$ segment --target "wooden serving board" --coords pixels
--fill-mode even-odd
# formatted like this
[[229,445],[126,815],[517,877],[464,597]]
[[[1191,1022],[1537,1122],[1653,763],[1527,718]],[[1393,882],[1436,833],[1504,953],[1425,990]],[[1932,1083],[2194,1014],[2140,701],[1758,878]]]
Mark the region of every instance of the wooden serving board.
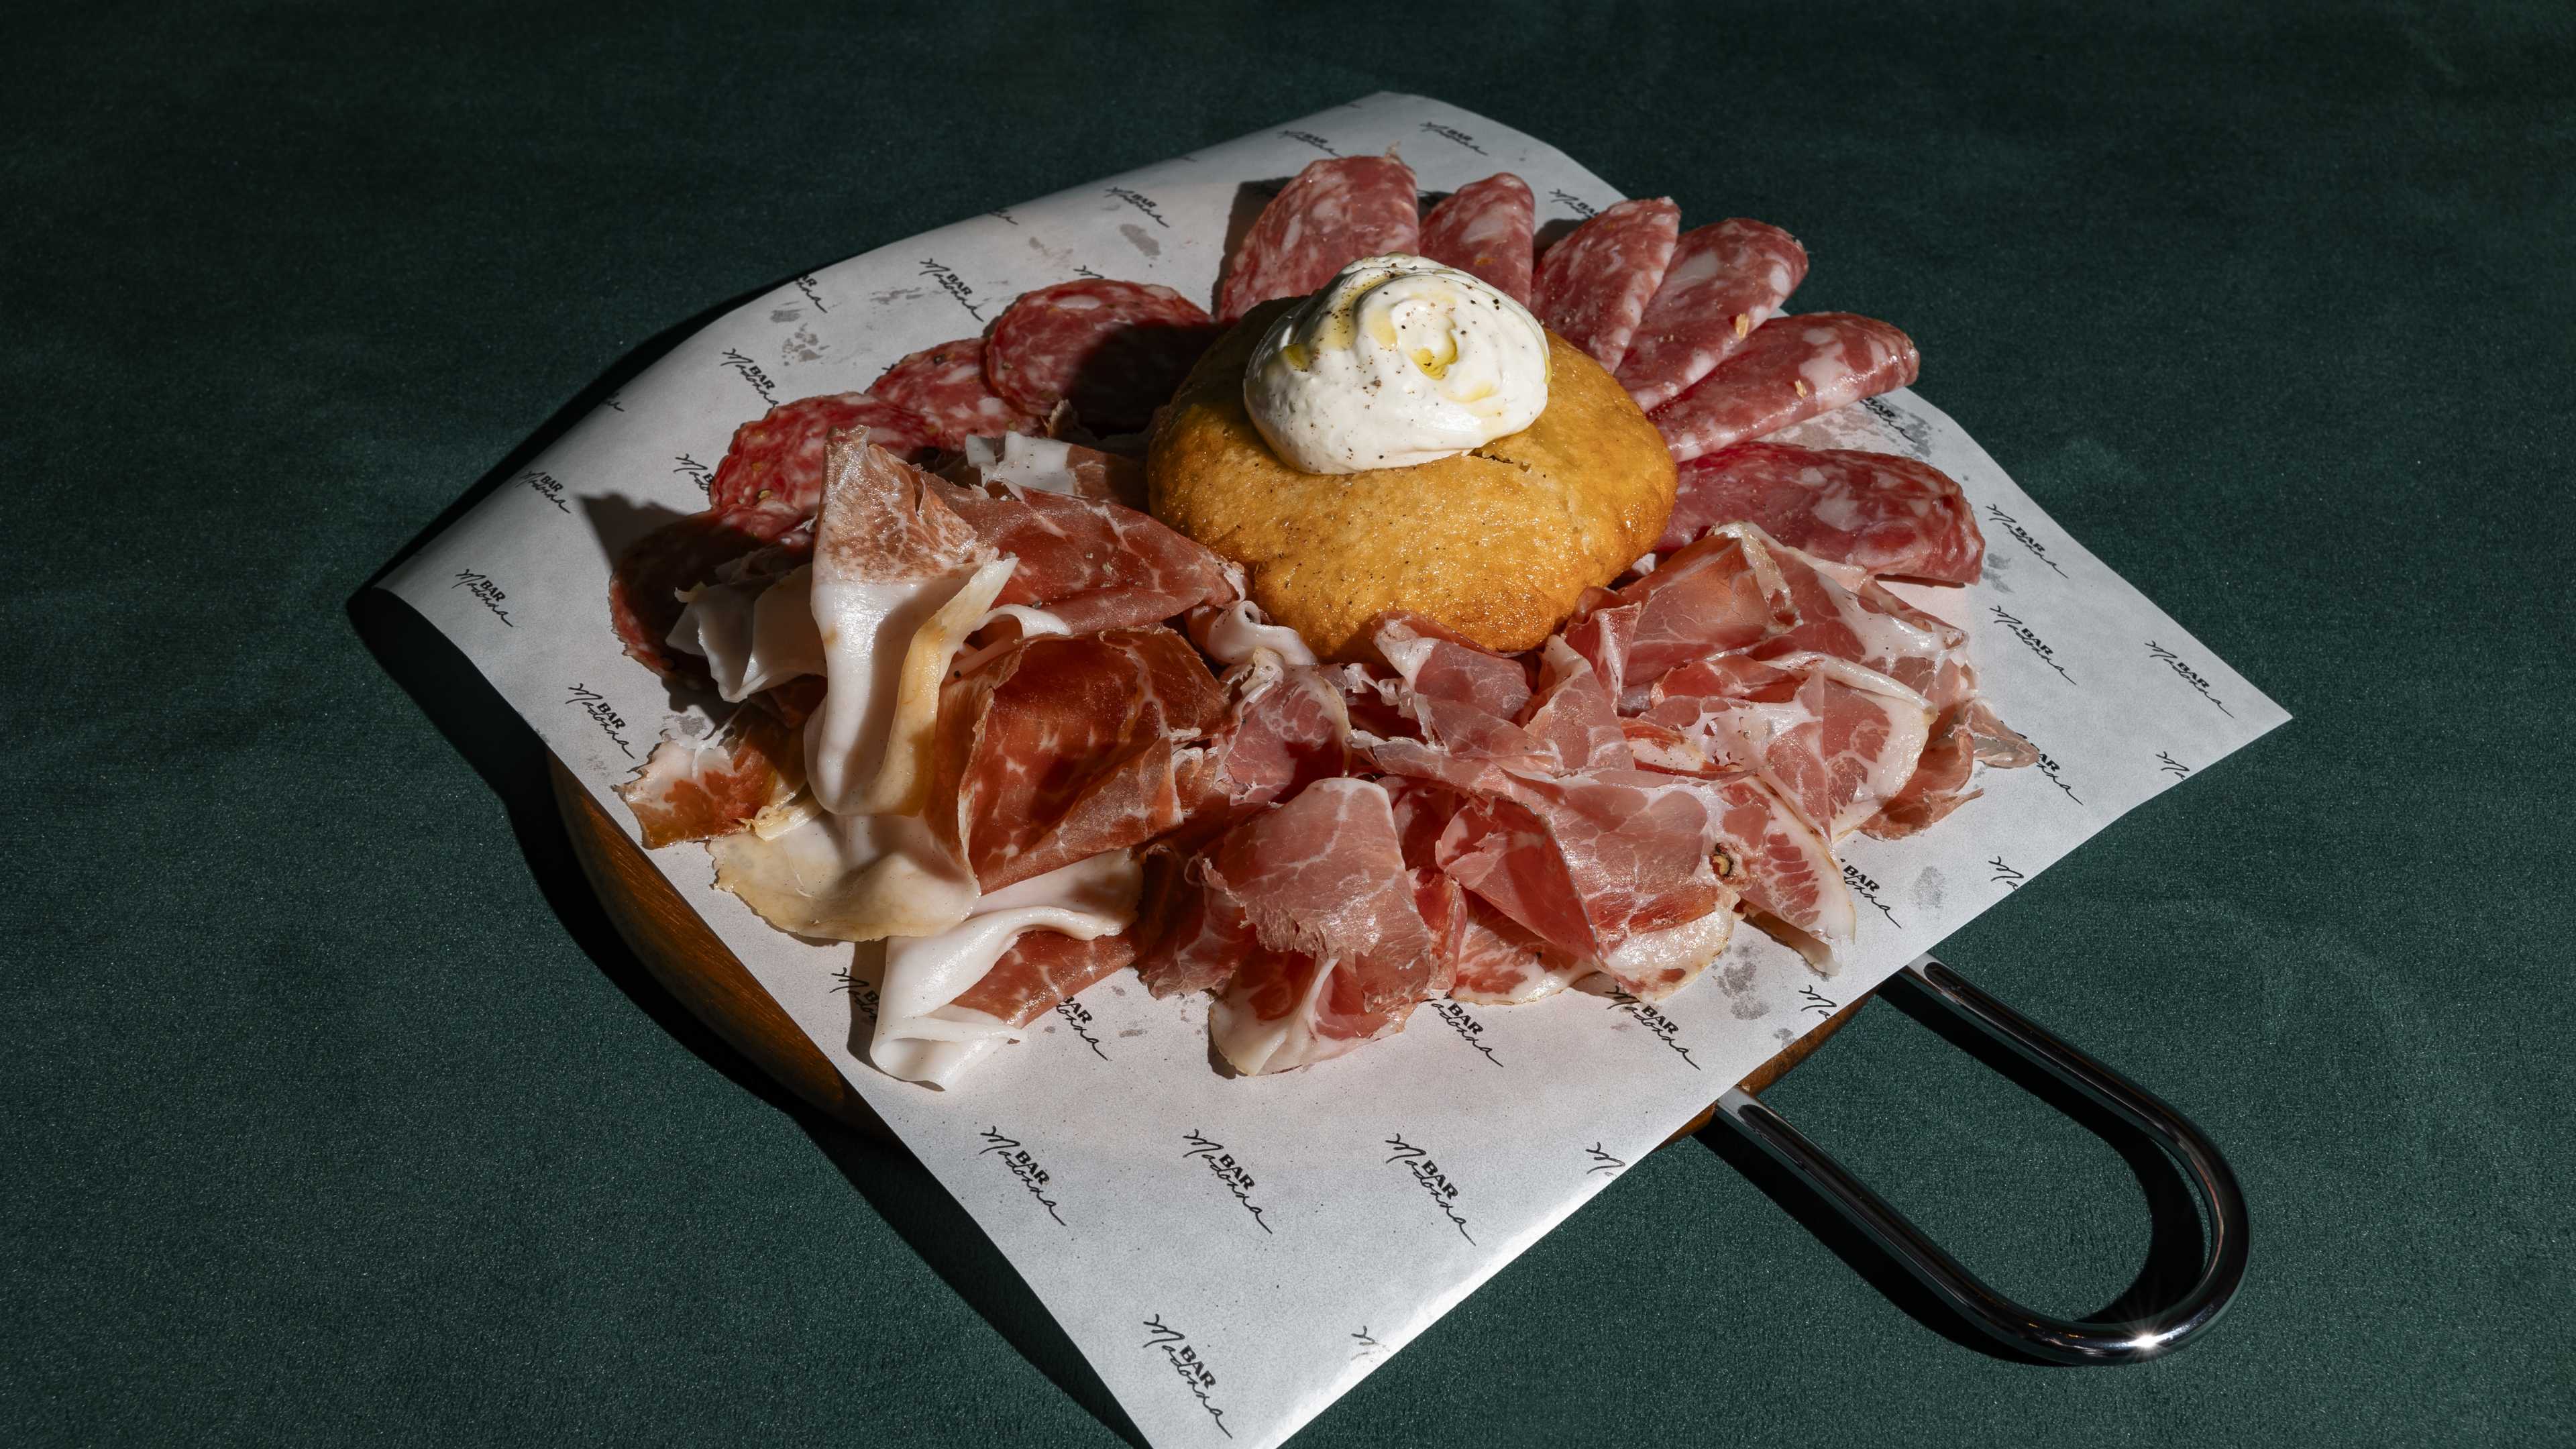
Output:
[[[641,850],[557,760],[551,770],[553,787],[578,861],[620,934],[650,972],[678,1001],[760,1068],[814,1107],[861,1132],[891,1141],[894,1134],[686,903]],[[1865,995],[1834,1013],[1739,1083],[1750,1094],[1766,1089],[1844,1025],[1869,998]],[[1716,1111],[1715,1102],[1674,1135],[1675,1140],[1699,1129]]]

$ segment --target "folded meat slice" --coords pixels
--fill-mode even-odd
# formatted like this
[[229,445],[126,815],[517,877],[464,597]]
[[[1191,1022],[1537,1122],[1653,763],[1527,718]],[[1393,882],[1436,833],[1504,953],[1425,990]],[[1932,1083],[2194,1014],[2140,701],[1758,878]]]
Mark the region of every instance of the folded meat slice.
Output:
[[1946,710],[1934,724],[1914,774],[1878,814],[1860,826],[1864,833],[1880,839],[1902,838],[1924,830],[1982,792],[1965,788],[1974,764],[1983,763],[1995,768],[2021,768],[2037,762],[2037,753],[2027,740],[2002,723],[1982,699],[1969,699]]
[[1757,915],[1757,921],[1797,949],[1820,972],[1831,974],[1835,948],[1853,938],[1856,907],[1828,843],[1774,792],[1748,773],[1705,780],[1698,785],[1714,822],[1724,880]]
[[611,624],[626,654],[670,683],[703,687],[710,681],[705,661],[682,648],[674,647],[670,637],[683,618],[686,593],[718,579],[726,569],[749,556],[767,550],[783,530],[775,530],[776,517],[755,510],[711,511],[680,518],[644,534],[622,549],[613,566],[608,593]]
[[1583,977],[1594,974],[1598,968],[1531,933],[1509,917],[1469,895],[1450,997],[1478,1004],[1507,1005],[1523,1004],[1550,996]]
[[1052,492],[1121,505],[1140,511],[1145,505],[1145,475],[1141,461],[1060,439],[1014,432],[995,437],[970,437],[964,441],[962,459],[942,472],[953,481],[995,492]]
[[1644,717],[1711,741],[1710,752],[1746,764],[1827,840],[1839,840],[1897,797],[1914,775],[1933,722],[1933,710],[1920,695],[1884,675],[1829,655],[1797,653],[1766,660],[1727,654],[1693,662],[1666,674],[1654,687],[1655,702]]
[[1797,618],[1794,626],[1755,644],[1748,651],[1758,658],[1774,659],[1801,652],[1821,653],[1878,671],[1921,694],[1937,712],[1965,702],[1975,691],[1975,674],[1969,659],[1966,632],[1908,604],[1857,569],[1839,565],[1779,544],[1753,524],[1730,524],[1712,531],[1708,538],[1732,537],[1765,555],[1785,582]]
[[1560,637],[1550,637],[1540,652],[1544,681],[1520,720],[1520,729],[1543,749],[1559,771],[1632,767],[1635,763],[1612,695],[1588,660]]
[[1170,628],[1151,626],[1072,636],[1044,636],[1018,641],[947,684],[941,692],[926,819],[934,836],[987,892],[1103,852],[1142,844],[1183,820],[1179,751],[1217,732],[1227,718],[1226,696],[1188,641]]
[[1439,849],[1439,865],[1464,887],[1535,935],[1579,959],[1605,960],[1630,936],[1695,921],[1721,905],[1726,893],[1713,872],[1709,855],[1717,832],[1699,793],[1680,777],[1630,769],[1609,769],[1552,778],[1508,771],[1505,789],[1475,799],[1461,809],[1445,831]]
[[1679,551],[1646,575],[1615,592],[1591,594],[1565,632],[1570,645],[1585,656],[1606,685],[1615,680],[1623,708],[1642,709],[1646,690],[1667,671],[1701,657],[1745,648],[1786,632],[1801,621],[1790,589],[1760,539],[1720,530]]
[[816,530],[810,595],[824,656],[828,686],[822,709],[806,730],[807,770],[814,797],[827,812],[851,814],[886,808],[866,798],[892,735],[914,636],[994,553],[941,497],[958,491],[860,436],[840,440],[832,448]]
[[1291,665],[1264,651],[1229,671],[1222,682],[1228,699],[1227,718],[1206,747],[1186,753],[1177,767],[1186,821],[1174,832],[1176,841],[1192,848],[1250,810],[1278,801],[1314,782],[1349,772],[1351,728],[1342,691],[1331,675],[1311,665]]
[[1406,866],[1387,789],[1374,781],[1343,778],[1319,781],[1282,805],[1238,824],[1204,857],[1198,871],[1211,930],[1233,938],[1242,954],[1211,1014],[1211,1032],[1219,1050],[1239,1072],[1262,1073],[1311,1064],[1398,1029],[1414,1004],[1448,985],[1446,970],[1454,960],[1454,919],[1435,922],[1425,915],[1455,917],[1455,904],[1434,872],[1417,873]]
[[1919,370],[1919,356],[1912,340],[1890,324],[1844,312],[1777,317],[1761,325],[1734,355],[1651,415],[1676,460],[1683,463],[1735,442],[1760,437],[1810,417],[1914,382]]
[[702,659],[720,697],[736,703],[788,680],[824,673],[826,662],[812,608],[810,565],[798,565],[782,575],[759,573],[707,583],[682,593],[683,611],[664,641],[674,650]]
[[934,934],[888,940],[870,1059],[879,1069],[906,1080],[945,1084],[1050,1007],[1116,968],[1124,950],[1114,940],[1133,920],[1141,883],[1138,867],[1128,852],[1120,850],[1091,857],[982,895],[962,921]]
[[959,487],[934,478],[942,502],[967,525],[985,550],[1019,560],[1019,567],[996,604],[1042,610],[1055,617],[1060,632],[1077,633],[1155,623],[1182,615],[1196,606],[1232,603],[1240,593],[1221,556],[1145,514],[1114,501],[1001,483],[991,491]]
[[709,726],[701,717],[689,717],[681,729],[658,743],[633,778],[617,786],[617,792],[635,814],[646,848],[713,838],[735,830],[763,810],[785,804],[803,784],[802,753],[794,731],[760,703],[737,709],[720,727]]
[[1738,443],[1681,465],[1675,507],[1657,547],[1670,550],[1694,540],[1712,526],[1733,522],[1755,523],[1778,542],[1827,560],[1856,566],[1872,573],[1962,584],[1975,582],[1981,573],[1984,542],[1959,484],[1929,464],[1897,455],[1840,449],[1820,450],[1753,441]]
[[1681,233],[1659,287],[1647,305],[1616,376],[1642,409],[1651,411],[1691,386],[1740,348],[1754,330],[1771,318],[1806,275],[1809,260],[1802,246],[1785,231],[1752,219],[1734,218]]

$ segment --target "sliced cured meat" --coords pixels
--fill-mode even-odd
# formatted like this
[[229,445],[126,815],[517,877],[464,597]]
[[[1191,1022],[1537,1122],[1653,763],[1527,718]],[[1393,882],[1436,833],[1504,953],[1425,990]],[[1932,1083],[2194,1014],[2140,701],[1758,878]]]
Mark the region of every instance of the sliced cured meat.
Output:
[[[811,608],[811,565],[797,565],[778,575],[763,569],[743,570],[739,564],[722,572],[722,580],[682,592],[683,611],[665,641],[671,648],[702,660],[720,697],[737,703],[789,680],[820,676],[825,668],[824,650]],[[771,547],[748,557],[755,560],[769,554],[773,563],[788,561],[782,552]]]
[[[1081,943],[1108,940],[1128,925],[1138,901],[1140,874],[1128,852],[1112,850],[982,895],[959,922],[935,933],[887,941],[869,1056],[880,1069],[904,1079],[944,1084],[980,1056],[1020,1035],[1019,1027],[1089,981],[1084,976],[1123,954],[1117,945],[1085,950]],[[1031,940],[1052,934],[1055,944]]]
[[1615,374],[1621,366],[1645,310],[1661,284],[1677,242],[1679,209],[1668,197],[1622,201],[1582,223],[1537,259],[1534,313],[1548,327],[1581,348]]
[[1130,930],[1084,940],[1052,930],[1032,930],[1020,935],[989,972],[956,998],[956,1007],[986,1014],[1013,1026],[1025,1026],[1047,1011],[1134,962],[1137,946]]
[[977,336],[943,343],[905,356],[877,378],[866,392],[917,415],[931,426],[938,446],[954,451],[963,449],[969,439],[1042,432],[1045,421],[1012,405],[993,390],[986,378],[983,339]]
[[1535,199],[1528,184],[1508,171],[1467,184],[1434,206],[1420,224],[1419,254],[1475,276],[1526,306],[1531,302],[1534,264]]
[[1855,923],[1854,906],[1840,869],[1827,843],[1785,802],[1753,776],[1743,775],[1704,782],[1700,787],[1715,824],[1721,878],[1756,911],[1769,917],[1771,927],[1821,970],[1830,970],[1834,947],[1851,939]]
[[736,711],[720,728],[662,739],[631,779],[617,786],[617,792],[634,812],[646,848],[709,839],[735,830],[762,810],[786,803],[803,784],[802,751],[793,731],[767,709],[752,704]]
[[[943,492],[960,491],[909,465],[883,446],[846,441],[834,448],[817,528],[810,595],[824,651],[827,690],[822,710],[806,729],[807,775],[822,808],[845,815],[883,807],[866,799],[882,766],[908,679],[917,717],[923,712],[924,671],[930,689],[946,671],[946,658],[929,646],[915,663],[913,643],[980,566],[993,561],[972,530],[943,500]],[[997,588],[1002,580],[987,576],[985,586]]]
[[1750,646],[1796,627],[1800,618],[1786,580],[1759,541],[1722,529],[1679,551],[1648,574],[1616,592],[1593,596],[1566,634],[1605,682],[1617,681],[1625,708],[1642,709],[1645,690],[1667,671],[1697,658]]
[[1160,842],[1147,851],[1144,891],[1135,932],[1139,945],[1136,973],[1154,997],[1221,989],[1254,946],[1250,922],[1229,898],[1217,899],[1205,888],[1205,856],[1186,854]]
[[1752,524],[1730,524],[1712,532],[1705,541],[1732,536],[1767,556],[1786,583],[1798,618],[1794,627],[1755,644],[1750,652],[1766,660],[1800,652],[1820,653],[1855,663],[1890,677],[1922,695],[1936,712],[1949,710],[1974,695],[1975,681],[1964,631],[1910,605],[1865,575],[1777,544]]
[[1145,473],[1139,460],[1061,439],[1010,433],[995,437],[970,437],[963,445],[962,457],[943,474],[954,481],[999,493],[1052,492],[1119,504],[1141,511],[1145,506]]
[[1115,503],[1063,493],[1002,487],[998,494],[933,481],[943,502],[992,554],[1017,559],[1018,565],[997,603],[1042,608],[1058,616],[1058,627],[1069,633],[1158,622],[1204,604],[1226,604],[1237,598],[1233,578],[1220,555],[1147,515]]
[[1730,938],[1735,918],[1736,895],[1721,886],[1717,904],[1700,917],[1672,926],[1632,934],[1596,965],[1625,992],[1648,1002],[1664,1000],[1688,985],[1716,958]]
[[908,459],[927,457],[939,448],[938,428],[912,410],[862,392],[811,397],[776,405],[760,418],[739,427],[708,484],[710,508],[720,511],[754,511],[784,521],[779,529],[813,516],[821,504],[833,435],[865,428],[872,442]]
[[1678,777],[1615,768],[1588,775],[1546,777],[1512,774],[1509,791],[1478,798],[1460,810],[1440,841],[1440,864],[1457,882],[1536,936],[1578,959],[1601,960],[1631,935],[1694,921],[1718,906],[1723,890],[1712,871],[1709,852],[1714,835],[1705,805],[1689,784]]
[[1417,252],[1420,226],[1417,185],[1411,168],[1392,156],[1321,159],[1309,164],[1269,202],[1235,248],[1219,287],[1217,317],[1229,325],[1264,300],[1308,294],[1321,288],[1349,263],[1365,256]]
[[1784,545],[1877,574],[1964,584],[1975,582],[1981,573],[1984,540],[1958,483],[1927,463],[1897,455],[1851,450],[1821,450],[1748,440],[1680,464],[1675,506],[1658,548],[1677,549],[1718,524],[1750,521]]
[[1035,290],[1018,297],[997,319],[986,342],[983,359],[988,381],[1003,402],[1041,418],[1068,401],[1085,426],[1100,432],[1140,430],[1171,395],[1217,334],[1206,312],[1168,286],[1085,277]]
[[1348,773],[1350,725],[1339,685],[1315,667],[1287,665],[1270,656],[1257,658],[1229,672],[1224,682],[1231,700],[1228,717],[1211,746],[1182,763],[1182,791],[1190,824],[1181,828],[1184,836],[1212,833],[1248,811],[1287,798],[1315,781]]
[[1965,788],[1975,763],[2006,769],[2026,767],[2037,761],[2037,752],[2029,742],[2000,721],[1983,699],[1970,699],[1945,711],[1934,725],[1914,773],[1897,796],[1861,827],[1864,833],[1880,839],[1895,839],[1921,832],[1983,792]]
[[1684,391],[1737,351],[1756,329],[1772,317],[1805,276],[1809,260],[1802,246],[1785,231],[1758,221],[1738,217],[1681,233],[1660,285],[1646,307],[1615,376],[1642,408],[1650,411]]
[[941,694],[929,792],[931,832],[988,892],[1106,851],[1142,844],[1180,822],[1185,808],[1176,774],[1179,746],[1213,734],[1226,721],[1225,695],[1187,640],[1169,628],[1153,627],[1084,635],[1026,638],[946,685]]
[[611,624],[627,655],[670,683],[705,687],[711,679],[704,660],[670,645],[668,640],[687,607],[681,593],[716,580],[724,567],[770,545],[775,515],[755,510],[711,511],[681,518],[648,532],[627,546],[614,564],[608,594]]
[[1556,770],[1630,769],[1635,763],[1614,700],[1587,660],[1560,638],[1551,637],[1541,651],[1546,680],[1519,724],[1553,759]]
[[1875,671],[1820,654],[1793,654],[1766,662],[1732,654],[1693,662],[1667,673],[1654,688],[1656,703],[1646,718],[1721,739],[1726,754],[1753,767],[1764,781],[1829,841],[1840,839],[1899,796],[1915,773],[1934,715],[1922,696]]
[[1449,941],[1424,916],[1426,899],[1436,914],[1454,915],[1456,901],[1406,867],[1387,790],[1373,781],[1338,779],[1317,782],[1285,804],[1237,825],[1206,857],[1203,879],[1215,911],[1248,926],[1251,945],[1210,1015],[1217,1047],[1238,1070],[1257,1073],[1308,1065],[1397,1028],[1414,1004],[1445,984],[1445,970],[1454,959]]
[[1814,416],[1914,382],[1920,369],[1914,341],[1889,324],[1846,312],[1777,317],[1757,328],[1741,349],[1695,384],[1650,414],[1676,461],[1686,462],[1736,442],[1756,438]]
[[1533,934],[1493,908],[1469,896],[1449,996],[1462,1001],[1499,1005],[1522,1004],[1552,995],[1596,969]]

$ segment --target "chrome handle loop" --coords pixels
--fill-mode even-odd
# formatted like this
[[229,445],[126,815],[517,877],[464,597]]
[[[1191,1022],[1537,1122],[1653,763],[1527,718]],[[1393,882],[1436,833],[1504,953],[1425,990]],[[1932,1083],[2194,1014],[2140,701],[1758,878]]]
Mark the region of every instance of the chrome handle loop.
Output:
[[2169,1306],[2140,1318],[2114,1322],[2067,1320],[2036,1312],[1986,1285],[1770,1107],[1738,1088],[1720,1099],[1718,1114],[1862,1229],[1932,1292],[1991,1336],[2029,1355],[2064,1364],[2128,1364],[2167,1354],[2186,1345],[2218,1319],[2241,1284],[2249,1258],[2246,1206],[2231,1169],[2204,1132],[2172,1107],[1975,987],[1942,963],[1926,955],[1905,969],[1913,982],[1940,1004],[2148,1136],[2180,1165],[2206,1208],[2208,1241],[2202,1272],[2189,1290]]

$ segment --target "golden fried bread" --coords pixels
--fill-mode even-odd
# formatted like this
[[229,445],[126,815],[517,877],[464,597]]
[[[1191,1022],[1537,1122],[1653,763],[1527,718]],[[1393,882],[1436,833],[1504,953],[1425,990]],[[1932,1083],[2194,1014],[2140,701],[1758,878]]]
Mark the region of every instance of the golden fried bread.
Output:
[[1414,610],[1488,648],[1512,653],[1538,646],[1571,611],[1585,588],[1607,583],[1653,547],[1674,504],[1675,468],[1658,432],[1609,373],[1582,350],[1550,332],[1549,403],[1533,425],[1466,454],[1411,466],[1343,474],[1300,473],[1277,458],[1246,412],[1242,375],[1256,341],[1281,311],[1302,299],[1284,299],[1254,310],[1202,359],[1154,426],[1147,464],[1150,509],[1157,518],[1247,568],[1253,601],[1326,658],[1367,658],[1366,623],[1390,607]]

